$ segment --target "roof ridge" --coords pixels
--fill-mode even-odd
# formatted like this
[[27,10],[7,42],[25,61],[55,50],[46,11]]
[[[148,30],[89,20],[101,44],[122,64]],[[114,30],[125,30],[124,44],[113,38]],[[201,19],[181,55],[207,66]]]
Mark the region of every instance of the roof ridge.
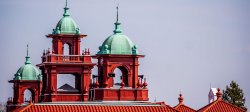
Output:
[[[198,110],[197,111],[201,111],[202,109],[204,111],[210,109],[212,106],[219,102],[219,100],[214,101],[215,102],[209,103],[209,104],[201,108]],[[204,110],[203,109],[204,109]]]

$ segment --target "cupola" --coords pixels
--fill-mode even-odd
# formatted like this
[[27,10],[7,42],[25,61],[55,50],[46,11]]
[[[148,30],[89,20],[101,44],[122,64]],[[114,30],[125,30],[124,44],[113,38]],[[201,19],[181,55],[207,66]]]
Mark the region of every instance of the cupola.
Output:
[[17,74],[16,72],[14,79],[12,80],[42,80],[42,76],[40,72],[36,67],[31,64],[30,58],[28,52],[28,44],[27,46],[27,54],[25,58],[26,58],[25,64],[18,69]]
[[137,47],[136,46],[127,36],[122,33],[121,27],[121,23],[119,22],[118,13],[118,6],[117,8],[117,18],[115,23],[115,30],[112,32],[115,34],[113,34],[107,38],[99,48],[99,52],[96,54],[114,54],[131,55],[137,55],[138,53]]
[[66,1],[66,5],[64,9],[64,13],[63,16],[57,24],[55,29],[53,29],[53,34],[78,34],[80,33],[80,29],[77,26],[75,22],[70,16],[69,9],[67,5],[68,5],[67,2],[67,0]]

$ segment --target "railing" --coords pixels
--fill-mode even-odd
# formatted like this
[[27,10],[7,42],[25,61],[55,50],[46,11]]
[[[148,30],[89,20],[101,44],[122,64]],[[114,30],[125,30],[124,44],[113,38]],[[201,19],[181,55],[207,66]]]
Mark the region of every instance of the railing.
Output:
[[85,62],[89,60],[85,60],[89,58],[91,59],[91,58],[89,55],[85,56],[87,55],[61,55],[53,54],[49,54],[42,57],[43,58],[43,62],[59,62],[74,63],[80,63],[85,61]]

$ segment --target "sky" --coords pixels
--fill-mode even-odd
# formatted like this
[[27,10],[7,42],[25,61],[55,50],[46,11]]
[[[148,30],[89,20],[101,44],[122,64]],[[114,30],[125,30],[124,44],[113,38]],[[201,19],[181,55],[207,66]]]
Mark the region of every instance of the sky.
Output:
[[[173,106],[178,105],[178,96],[180,92],[183,94],[185,104],[193,108],[198,109],[208,104],[208,93],[210,87],[225,89],[228,84],[233,80],[237,82],[243,90],[246,100],[246,104],[250,109],[250,80],[249,82],[250,69],[250,0],[204,0],[200,1],[196,0],[122,0],[118,1],[114,0],[68,0],[71,16],[75,21],[80,29],[81,33],[89,35],[83,39],[81,49],[90,48],[92,56],[98,52],[98,48],[106,38],[113,33],[116,14],[116,6],[119,1],[120,17],[119,19],[122,24],[123,33],[129,37],[139,48],[139,52],[147,56],[140,60],[139,74],[145,74],[148,84],[150,101],[163,101],[167,104]],[[19,67],[24,64],[26,52],[26,44],[29,43],[31,60],[33,65],[41,63],[41,56],[44,49],[51,48],[51,39],[46,38],[45,35],[50,34],[62,16],[65,4],[65,0],[2,0],[0,4],[0,32],[1,36],[0,47],[2,50],[0,61],[0,85],[0,102],[6,102],[8,97],[12,97],[12,84],[8,83],[14,76]],[[96,75],[96,66],[93,72]]]

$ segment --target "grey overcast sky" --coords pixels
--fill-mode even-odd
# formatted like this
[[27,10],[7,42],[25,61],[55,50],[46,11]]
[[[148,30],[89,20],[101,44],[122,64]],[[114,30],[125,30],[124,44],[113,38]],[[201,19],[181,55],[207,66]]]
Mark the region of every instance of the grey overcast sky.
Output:
[[[247,105],[250,109],[250,83],[249,79],[250,71],[250,0],[120,0],[120,20],[122,24],[123,33],[127,35],[138,47],[141,54],[146,54],[145,58],[140,60],[140,74],[144,74],[148,78],[150,100],[164,101],[169,105],[174,106],[178,104],[178,95],[181,91],[184,97],[184,103],[196,109],[206,105],[208,102],[208,94],[210,86],[224,89],[232,80],[236,81],[244,91]],[[0,61],[0,85],[0,101],[5,102],[7,98],[12,96],[12,85],[7,82],[13,78],[15,73],[24,62],[26,51],[26,44],[29,43],[31,60],[34,65],[41,63],[42,50],[51,47],[51,40],[46,38],[45,35],[50,33],[62,16],[65,4],[65,0],[1,0],[0,5],[0,32],[1,36],[0,47],[2,50]],[[83,39],[81,48],[90,48],[93,56],[98,50],[98,48],[107,37],[112,34],[114,27],[117,0],[68,0],[69,4],[71,17],[75,20],[82,33],[89,35]],[[96,74],[95,70],[92,74]]]

